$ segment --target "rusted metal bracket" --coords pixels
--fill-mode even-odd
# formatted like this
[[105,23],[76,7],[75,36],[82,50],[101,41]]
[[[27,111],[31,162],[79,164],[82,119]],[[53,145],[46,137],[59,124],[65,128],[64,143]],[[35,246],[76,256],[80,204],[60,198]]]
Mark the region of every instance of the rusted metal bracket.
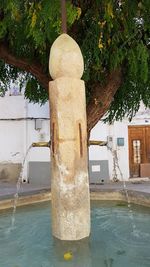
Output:
[[88,146],[95,145],[102,146],[106,146],[107,144],[107,142],[105,141],[99,141],[93,140],[89,140],[88,142]]
[[32,147],[49,147],[49,149],[51,145],[51,141],[47,142],[36,142],[32,143]]

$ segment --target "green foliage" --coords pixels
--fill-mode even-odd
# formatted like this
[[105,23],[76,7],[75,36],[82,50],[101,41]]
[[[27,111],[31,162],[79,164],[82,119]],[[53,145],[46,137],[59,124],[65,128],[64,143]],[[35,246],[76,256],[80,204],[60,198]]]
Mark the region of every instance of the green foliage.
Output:
[[141,40],[134,48],[130,49],[127,55],[128,56],[127,61],[127,69],[125,69],[124,80],[122,85],[116,94],[108,112],[107,117],[103,121],[108,122],[112,123],[115,120],[122,120],[126,116],[131,120],[138,110],[140,106],[140,103],[142,100],[146,107],[150,107],[150,63],[149,52],[146,46],[145,46]]
[[29,99],[30,101],[30,102],[43,104],[44,103],[47,101],[48,97],[48,91],[42,87],[42,86],[38,84],[37,80],[33,77],[30,77],[27,82],[26,84],[25,97]]
[[[61,31],[61,17],[60,0],[31,0],[33,1],[25,0],[6,0],[4,1],[0,1],[0,41],[3,42],[4,41],[9,44],[9,48],[14,55],[19,58],[28,60],[30,65],[33,60],[37,62],[42,65],[46,75],[47,75],[48,71],[48,64],[49,50],[53,42],[60,33]],[[47,100],[48,94],[44,88],[40,85],[39,85],[37,80],[29,74],[23,71],[11,66],[6,65],[3,61],[0,61],[0,95],[4,95],[9,88],[12,79],[14,81],[19,78],[20,82],[20,90],[25,86],[26,88],[25,95],[30,101],[42,103]],[[72,5],[70,1],[68,1],[67,4],[68,27],[72,25],[77,18],[78,20],[78,9]]]
[[[95,0],[75,1],[67,0],[67,17],[68,33],[73,36],[80,46],[84,56],[85,68],[83,79],[86,81],[87,95],[89,101],[93,93],[92,88],[93,84],[99,82],[100,84],[107,83],[105,79],[107,74],[117,67],[121,67],[123,71],[123,79],[122,84],[115,96],[107,115],[106,121],[112,122],[115,119],[121,119],[126,115],[130,119],[134,116],[139,107],[141,99],[147,107],[150,107],[150,83],[149,79],[150,75],[150,24],[149,20],[150,0],[126,0],[122,1],[110,0]],[[6,0],[0,2],[0,42],[7,41],[9,48],[16,57],[23,59],[27,59],[29,63],[36,61],[41,64],[46,75],[48,74],[48,64],[49,50],[53,42],[61,32],[61,17],[60,0]],[[48,96],[46,92],[32,75],[23,71],[7,65],[2,60],[0,63],[0,91],[2,96],[9,87],[11,80],[20,79],[20,89],[26,84],[25,96],[31,101],[44,103]]]
[[92,83],[96,83],[98,81],[101,83],[107,82],[105,79],[107,73],[116,68],[121,66],[123,73],[123,79],[122,84],[116,94],[104,121],[110,123],[116,120],[121,120],[125,115],[131,120],[138,110],[140,105],[141,99],[147,107],[150,107],[150,30],[149,15],[150,1],[124,1],[119,5],[119,1],[98,1],[96,1],[95,8],[88,10],[82,21],[84,21],[84,26],[85,30],[80,37],[80,45],[82,49],[85,61],[85,69],[84,78],[87,82],[88,92],[88,99],[90,99],[90,87]]

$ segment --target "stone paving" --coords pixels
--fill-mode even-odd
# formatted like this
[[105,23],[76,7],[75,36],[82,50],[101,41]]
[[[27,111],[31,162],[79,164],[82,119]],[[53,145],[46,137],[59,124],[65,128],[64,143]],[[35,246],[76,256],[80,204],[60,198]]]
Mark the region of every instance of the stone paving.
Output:
[[[121,181],[117,182],[113,182],[101,184],[91,184],[90,186],[90,190],[93,191],[114,191],[112,190],[119,191],[124,189],[124,187],[123,182],[119,182]],[[131,191],[130,190],[139,192],[143,192],[148,193],[150,194],[150,181],[141,181],[141,180],[139,181],[125,182],[125,185],[127,189],[127,190]]]
[[[50,192],[50,187],[47,187],[43,185],[37,185],[39,186],[33,185],[31,185],[27,183],[22,183],[18,193],[19,193],[19,196],[29,196],[37,194],[43,192]],[[0,201],[8,199],[13,199],[15,194],[16,194],[17,190],[16,184],[0,183]]]

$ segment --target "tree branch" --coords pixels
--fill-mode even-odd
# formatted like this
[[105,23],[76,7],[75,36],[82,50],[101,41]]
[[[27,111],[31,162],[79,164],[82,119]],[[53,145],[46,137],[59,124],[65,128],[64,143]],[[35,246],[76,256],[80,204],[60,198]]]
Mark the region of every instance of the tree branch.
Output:
[[95,85],[93,89],[93,96],[90,100],[87,106],[87,123],[88,133],[90,134],[91,129],[96,125],[96,124],[108,110],[111,103],[116,92],[120,86],[122,82],[122,74],[121,69],[116,69],[109,74],[107,78],[107,84],[103,87],[98,84]]
[[50,77],[46,74],[44,73],[42,65],[35,61],[31,63],[26,59],[24,58],[18,58],[14,55],[12,54],[7,45],[8,44],[2,43],[0,43],[0,59],[4,60],[6,64],[12,65],[26,71],[31,73],[32,75],[36,77],[40,84],[46,89],[48,89],[48,83],[50,79]]
[[[109,74],[107,78],[107,84],[103,87],[98,84],[96,84],[93,88],[93,95],[90,100],[87,106],[87,124],[88,132],[89,134],[91,130],[106,112],[108,109],[116,92],[120,86],[122,81],[122,76],[121,69],[118,69]],[[4,60],[7,64],[12,65],[19,68],[31,73],[31,74],[35,76],[41,85],[46,89],[48,89],[48,83],[50,80],[50,76],[44,73],[42,65],[35,61],[31,61],[33,62],[31,64],[28,59],[22,58],[18,58],[14,55],[11,52],[6,44],[2,43],[0,43],[0,59]]]

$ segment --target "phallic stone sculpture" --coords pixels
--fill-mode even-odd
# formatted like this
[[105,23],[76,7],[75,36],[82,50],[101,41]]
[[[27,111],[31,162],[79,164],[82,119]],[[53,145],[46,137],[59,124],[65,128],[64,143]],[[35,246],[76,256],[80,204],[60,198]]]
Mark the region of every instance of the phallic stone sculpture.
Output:
[[86,110],[85,95],[85,88],[84,81],[81,80],[84,68],[83,58],[79,47],[75,41],[67,34],[61,34],[56,40],[51,47],[49,65],[50,72],[51,76],[54,80],[49,83],[50,108],[51,124],[51,152],[52,174],[51,188],[52,196],[52,231],[54,236],[62,240],[78,240],[89,236],[90,232],[90,205],[89,190],[88,171],[87,148]]

